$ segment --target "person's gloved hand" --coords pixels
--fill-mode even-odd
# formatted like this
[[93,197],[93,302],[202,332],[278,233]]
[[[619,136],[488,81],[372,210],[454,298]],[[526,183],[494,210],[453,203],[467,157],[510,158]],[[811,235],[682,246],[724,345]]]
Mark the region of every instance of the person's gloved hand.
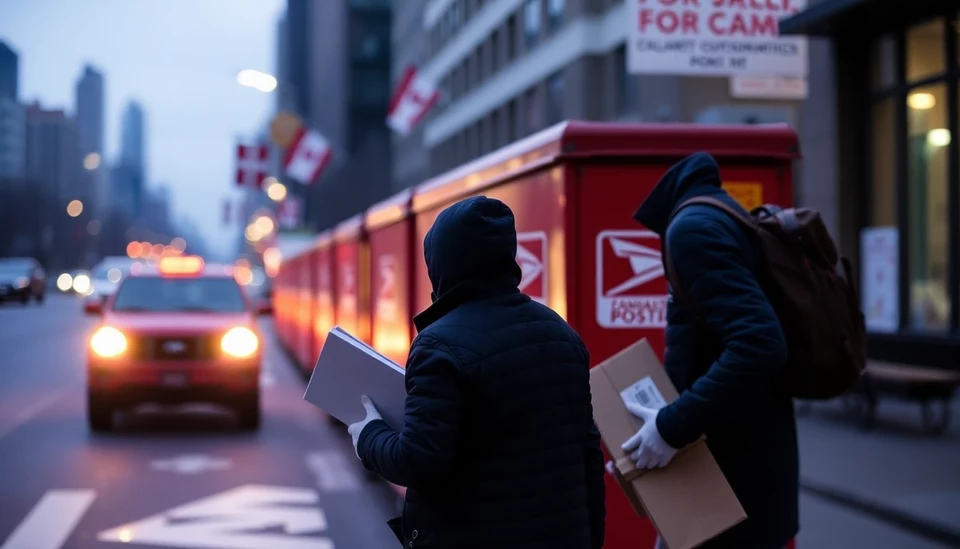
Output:
[[348,426],[348,433],[351,435],[355,451],[357,451],[359,437],[365,426],[371,422],[382,418],[380,414],[371,399],[365,395],[361,395],[361,403],[365,409],[366,415],[364,419]]
[[666,466],[676,454],[677,450],[668,445],[661,437],[656,425],[656,420],[659,410],[645,407],[634,403],[630,403],[626,405],[630,412],[643,420],[643,424],[639,431],[622,445],[623,451],[630,452],[630,458],[634,460],[638,469],[649,469]]

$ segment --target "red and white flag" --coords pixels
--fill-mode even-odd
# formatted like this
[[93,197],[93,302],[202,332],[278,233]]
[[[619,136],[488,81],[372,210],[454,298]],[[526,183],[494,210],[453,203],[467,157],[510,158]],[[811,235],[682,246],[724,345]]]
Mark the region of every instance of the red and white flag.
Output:
[[329,141],[318,131],[304,127],[298,134],[294,142],[290,146],[287,152],[284,164],[284,169],[287,175],[303,184],[308,185],[316,181],[332,158],[332,150]]
[[237,160],[236,183],[241,186],[252,185],[259,188],[268,175],[269,169],[269,159],[270,149],[268,145],[264,144],[251,145],[237,144]]
[[387,121],[387,125],[400,135],[407,135],[416,126],[439,99],[438,85],[419,73],[415,67],[409,66],[406,70],[391,100]]
[[301,218],[301,202],[298,197],[288,196],[279,204],[277,216],[279,224],[282,228],[289,229],[295,228],[299,226]]

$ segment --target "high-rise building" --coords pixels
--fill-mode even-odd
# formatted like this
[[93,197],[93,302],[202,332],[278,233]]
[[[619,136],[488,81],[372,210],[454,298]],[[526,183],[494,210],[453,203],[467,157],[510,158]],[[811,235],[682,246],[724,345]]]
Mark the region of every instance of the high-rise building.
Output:
[[122,116],[121,139],[121,154],[120,162],[125,165],[145,169],[145,146],[144,142],[145,118],[142,107],[136,102],[129,102]]
[[102,166],[104,149],[104,79],[103,74],[87,64],[77,82],[75,90],[76,117],[80,142],[80,152],[84,162],[88,184],[91,189],[92,208],[102,212],[107,201],[108,187],[108,171]]
[[319,182],[310,188],[306,207],[308,223],[318,229],[326,228],[364,209],[389,195],[390,137],[385,121],[390,95],[390,38],[393,2],[386,0],[369,0],[362,2],[347,0],[326,0],[322,2],[303,0],[288,0],[285,28],[286,33],[284,82],[289,90],[290,107],[329,139],[334,149],[334,158]]
[[90,153],[103,154],[104,129],[104,75],[88,64],[76,84],[76,115],[80,138],[81,153],[85,156]]
[[17,100],[19,96],[19,55],[6,43],[0,40],[0,97],[5,97]]
[[64,204],[73,199],[88,200],[88,189],[83,188],[80,175],[81,165],[78,131],[74,120],[69,118],[63,110],[45,110],[37,102],[26,108],[26,151],[25,174],[27,179],[38,184],[44,193]]
[[146,171],[145,164],[144,135],[145,117],[142,107],[136,102],[129,102],[123,114],[121,124],[120,160],[111,172],[109,190],[111,206],[124,214],[133,223],[139,219],[143,211],[145,192]]
[[23,107],[18,102],[18,77],[19,65],[17,53],[5,42],[0,41],[0,180],[5,180],[9,182],[20,179],[24,176],[25,150],[25,116]]
[[5,181],[11,183],[21,181],[24,175],[26,156],[25,148],[26,136],[26,124],[24,108],[15,99],[0,95],[0,181]]

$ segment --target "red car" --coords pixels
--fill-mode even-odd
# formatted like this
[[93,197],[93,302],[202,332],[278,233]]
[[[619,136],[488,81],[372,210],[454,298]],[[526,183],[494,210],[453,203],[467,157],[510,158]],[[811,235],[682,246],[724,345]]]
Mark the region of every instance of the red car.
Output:
[[258,315],[268,313],[268,307],[254,308],[228,268],[207,266],[199,256],[162,257],[155,268],[124,278],[114,295],[105,302],[86,301],[86,313],[103,316],[91,338],[87,349],[88,418],[91,431],[112,430],[114,412],[148,403],[174,405],[202,402],[228,406],[235,409],[241,429],[256,430],[260,424],[260,400],[261,340],[256,321]]

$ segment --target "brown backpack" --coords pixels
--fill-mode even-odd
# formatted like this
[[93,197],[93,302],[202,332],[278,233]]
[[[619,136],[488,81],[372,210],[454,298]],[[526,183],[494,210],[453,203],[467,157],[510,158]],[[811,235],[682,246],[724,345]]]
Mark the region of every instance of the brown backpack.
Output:
[[[736,219],[750,234],[757,250],[761,284],[779,318],[788,346],[788,363],[781,376],[779,388],[797,399],[825,400],[839,396],[854,388],[866,363],[866,338],[865,319],[860,307],[857,284],[853,277],[849,259],[840,256],[818,212],[805,208],[782,208],[766,205],[754,209],[749,216],[724,202],[710,197],[695,197],[682,203],[670,218],[689,205],[704,204],[720,209]],[[686,307],[695,313],[695,309],[687,294],[681,289],[670,256],[664,251],[666,273],[672,287]]]

